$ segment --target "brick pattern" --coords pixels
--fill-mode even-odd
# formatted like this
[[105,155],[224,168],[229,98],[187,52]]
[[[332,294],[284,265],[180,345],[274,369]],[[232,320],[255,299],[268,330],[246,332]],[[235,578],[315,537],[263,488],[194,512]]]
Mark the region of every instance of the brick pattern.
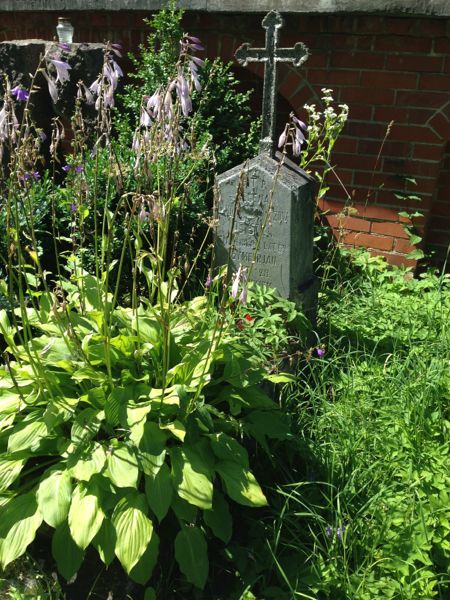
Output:
[[[386,256],[393,263],[412,264],[405,256],[410,251],[398,212],[419,208],[425,217],[413,223],[425,237],[427,245],[441,256],[450,240],[450,20],[442,18],[399,16],[325,15],[285,15],[285,26],[282,31],[282,44],[290,46],[301,39],[309,48],[312,56],[300,70],[282,65],[280,76],[280,122],[292,108],[301,116],[304,103],[320,105],[321,87],[333,88],[336,101],[350,106],[349,122],[335,148],[334,164],[346,191],[337,180],[331,179],[326,208],[329,222],[336,236],[345,231],[345,243],[367,247]],[[231,60],[236,47],[244,41],[260,45],[264,44],[264,33],[260,25],[262,15],[190,13],[185,15],[185,30],[200,36],[206,47],[206,55],[212,58],[218,55]],[[147,28],[143,21],[149,14],[137,11],[103,12],[65,12],[75,26],[75,41],[95,42],[107,39],[123,42],[126,51],[136,50],[145,37]],[[0,40],[20,38],[53,38],[58,13],[36,12],[22,13],[0,13]],[[250,64],[247,69],[247,78],[258,89],[253,101],[257,110],[262,89],[263,65]],[[342,221],[341,212],[349,195],[357,212]],[[421,202],[401,200],[394,195],[398,192],[420,196]],[[415,178],[416,186],[404,177]]]

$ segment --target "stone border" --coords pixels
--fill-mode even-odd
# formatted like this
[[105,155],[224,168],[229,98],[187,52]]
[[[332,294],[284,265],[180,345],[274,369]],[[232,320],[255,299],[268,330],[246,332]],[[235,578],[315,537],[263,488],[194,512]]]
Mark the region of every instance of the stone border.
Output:
[[[262,13],[274,9],[282,13],[305,13],[309,14],[326,13],[349,13],[392,14],[402,16],[423,15],[441,17],[450,16],[450,0],[444,0],[285,0],[179,0],[178,7],[188,10],[221,13]],[[155,11],[166,5],[165,0],[0,0],[0,11],[54,11],[63,13],[67,11],[122,11]]]

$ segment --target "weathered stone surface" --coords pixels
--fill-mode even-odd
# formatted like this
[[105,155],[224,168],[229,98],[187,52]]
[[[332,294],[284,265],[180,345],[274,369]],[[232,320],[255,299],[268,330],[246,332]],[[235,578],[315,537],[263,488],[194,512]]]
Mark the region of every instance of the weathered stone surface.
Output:
[[281,296],[312,305],[307,293],[313,282],[313,254],[314,180],[287,158],[282,160],[280,153],[274,158],[263,152],[244,165],[238,166],[218,176],[220,196],[218,207],[218,226],[216,240],[216,265],[230,264],[231,271],[237,271],[240,265],[247,267],[251,280],[276,288]]
[[[369,13],[450,16],[450,0],[318,0],[314,2],[310,0],[253,0],[245,2],[241,0],[179,0],[178,7],[188,10],[215,12],[236,12],[240,13],[265,12],[274,9],[287,13]],[[162,8],[166,5],[166,0],[98,0],[94,3],[90,0],[0,0],[0,11],[58,11],[62,13],[66,11],[89,10],[141,10],[153,11]]]

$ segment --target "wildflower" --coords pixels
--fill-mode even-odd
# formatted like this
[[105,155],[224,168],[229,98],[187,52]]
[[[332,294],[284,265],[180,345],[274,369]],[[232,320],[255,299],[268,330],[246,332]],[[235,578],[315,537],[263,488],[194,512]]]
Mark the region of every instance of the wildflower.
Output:
[[56,84],[58,81],[62,83],[69,81],[70,77],[68,71],[72,68],[68,63],[60,60],[54,59],[50,59],[49,62],[55,67],[57,75],[56,80]]
[[29,92],[21,87],[21,86],[18,85],[11,89],[11,94],[15,97],[17,101],[22,102],[26,102],[29,98]]
[[43,72],[44,76],[47,81],[48,86],[48,90],[53,102],[56,103],[58,100],[58,91],[54,80],[44,71]]
[[70,45],[68,43],[64,42],[60,42],[59,44],[58,42],[58,46],[62,51],[69,52],[70,50]]
[[241,293],[239,297],[239,302],[244,305],[246,304],[247,300],[247,287],[244,285],[241,291]]
[[205,282],[205,289],[209,289],[211,287],[212,281],[211,276],[208,272],[208,275]]
[[251,315],[247,313],[244,318],[245,318],[246,321],[251,322],[254,320],[252,316]]
[[71,169],[72,168],[71,165],[67,164],[63,166],[62,169],[65,173],[68,173]]
[[74,203],[73,202],[70,206],[70,209],[72,213],[75,213],[77,210],[77,205]]
[[41,176],[39,172],[37,171],[33,171],[32,174],[33,178],[37,181],[41,178]]
[[342,537],[346,529],[345,525],[344,525],[337,527],[336,535],[338,539],[342,539]]
[[78,174],[82,173],[84,171],[84,167],[81,165],[77,165],[75,168],[75,172]]
[[316,347],[315,350],[317,357],[322,358],[324,357],[325,353],[325,349],[321,347]]
[[333,534],[333,528],[331,526],[327,526],[325,530],[326,535],[330,538]]

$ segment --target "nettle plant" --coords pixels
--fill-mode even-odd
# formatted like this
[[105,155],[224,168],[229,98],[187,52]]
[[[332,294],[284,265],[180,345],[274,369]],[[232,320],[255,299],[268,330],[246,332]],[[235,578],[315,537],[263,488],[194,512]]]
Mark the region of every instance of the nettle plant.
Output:
[[[33,87],[19,95],[7,86],[1,144],[9,151],[2,202],[6,216],[5,277],[0,287],[8,302],[0,314],[3,356],[0,366],[0,563],[3,568],[23,554],[41,530],[52,530],[52,551],[60,573],[69,580],[78,570],[89,546],[93,546],[106,566],[116,558],[135,582],[147,584],[157,563],[162,572],[168,566],[158,562],[160,541],[171,547],[180,570],[188,582],[203,589],[208,577],[208,542],[212,536],[227,544],[232,534],[231,503],[260,508],[268,502],[252,471],[247,446],[259,445],[270,454],[269,439],[287,439],[289,428],[278,406],[259,386],[264,381],[288,381],[255,345],[262,335],[251,336],[252,318],[243,304],[247,296],[245,280],[237,273],[230,289],[224,272],[207,281],[204,295],[183,302],[183,288],[197,264],[198,252],[186,265],[177,248],[178,232],[171,229],[185,201],[187,176],[178,184],[184,154],[195,150],[184,125],[192,109],[191,97],[201,63],[194,54],[201,44],[195,37],[183,35],[175,74],[149,96],[142,98],[139,120],[133,139],[133,162],[125,165],[118,163],[112,134],[114,94],[121,71],[116,61],[120,48],[107,44],[102,72],[90,86],[80,84],[73,122],[72,153],[63,168],[57,151],[63,136],[62,125],[56,120],[51,141],[51,174],[43,176],[50,195],[63,192],[69,216],[66,222],[51,221],[56,250],[60,241],[67,245],[64,257],[56,252],[54,273],[43,268],[44,255],[35,229],[33,195],[39,179],[41,136],[31,124],[30,110],[25,110],[22,124],[14,116],[15,101],[32,106]],[[283,326],[298,315],[291,304],[275,306],[275,317],[263,311],[261,293],[255,295],[257,310],[280,328],[271,343],[279,343]],[[92,104],[97,114],[96,136],[90,147],[83,123],[83,103]],[[119,292],[126,256],[130,256],[131,286],[128,305],[119,305]],[[118,183],[126,172],[135,186],[125,190]],[[111,257],[119,233],[122,247],[116,260]],[[63,186],[57,184],[54,175],[67,175]],[[63,71],[66,78],[70,65],[61,60]],[[98,184],[102,178],[107,181],[105,190]]]

